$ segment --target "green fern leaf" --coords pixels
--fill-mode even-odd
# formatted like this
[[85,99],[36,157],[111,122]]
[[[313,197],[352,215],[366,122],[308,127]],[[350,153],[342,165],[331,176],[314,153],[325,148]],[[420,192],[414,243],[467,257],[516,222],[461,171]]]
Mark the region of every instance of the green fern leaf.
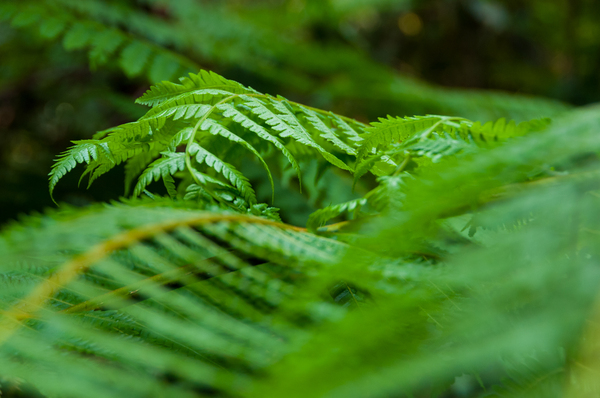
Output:
[[377,178],[378,186],[365,196],[368,200],[370,206],[380,212],[390,209],[400,210],[403,202],[406,197],[406,182],[416,178],[409,173],[405,172],[397,175],[387,176],[381,176]]
[[51,197],[57,182],[65,175],[79,164],[84,162],[89,164],[90,162],[98,159],[98,145],[96,141],[90,140],[83,140],[79,141],[72,141],[75,145],[71,147],[57,158],[49,174],[49,188]]
[[429,158],[434,162],[438,162],[441,158],[455,155],[459,153],[472,153],[478,151],[478,146],[473,142],[468,142],[461,138],[453,138],[447,133],[442,134],[434,133],[427,139],[421,140],[412,145],[409,145],[403,149],[408,152],[414,157],[421,156],[425,156]]
[[171,199],[175,199],[177,196],[177,190],[175,184],[175,182],[171,175],[163,175],[162,179],[168,194]]
[[139,196],[148,185],[154,181],[158,181],[159,179],[174,175],[176,173],[185,169],[185,153],[181,152],[177,153],[169,152],[161,152],[162,157],[153,162],[147,167],[139,178],[133,193],[134,196]]
[[297,172],[297,174],[301,187],[302,183],[301,172],[297,161],[292,154],[281,142],[278,138],[272,135],[263,127],[238,110],[233,105],[226,103],[217,105],[217,108],[223,111],[223,115],[225,118],[229,118],[238,123],[243,127],[253,132],[262,139],[272,144],[283,153],[292,166]]
[[350,120],[350,123],[354,125],[356,129],[350,126],[350,124],[340,117],[332,112],[329,112],[329,116],[337,126],[339,132],[347,136],[349,140],[353,143],[353,146],[357,146],[364,140],[357,131],[357,130],[363,134],[367,126],[354,120]]
[[364,141],[359,149],[357,158],[359,162],[371,153],[372,149],[378,146],[385,146],[394,142],[404,141],[416,135],[427,131],[443,118],[439,116],[433,116],[395,117],[388,116],[387,120],[380,117],[379,122],[373,122],[363,137]]
[[274,199],[275,190],[273,178],[270,170],[267,164],[262,157],[255,148],[246,141],[241,138],[228,130],[220,124],[213,120],[208,119],[203,122],[200,129],[210,132],[211,134],[220,136],[225,138],[230,141],[238,144],[242,146],[248,150],[256,156],[262,164],[266,171],[270,182],[272,193],[272,202]]
[[76,50],[84,48],[90,44],[94,37],[97,33],[94,25],[88,22],[75,22],[67,31],[63,38],[63,45],[66,50]]
[[[272,309],[293,303],[295,286],[282,278],[276,281],[268,264],[252,267],[244,259],[245,253],[263,261],[285,261],[290,266],[330,262],[343,251],[344,246],[266,219],[223,212],[200,212],[177,208],[177,202],[159,199],[155,202],[135,200],[128,205],[96,206],[92,209],[71,210],[42,222],[37,218],[30,222],[31,227],[5,231],[0,237],[0,252],[5,260],[24,253],[38,253],[32,258],[36,266],[44,265],[48,257],[65,262],[54,269],[52,275],[23,282],[23,287],[38,285],[36,289],[21,290],[21,302],[2,302],[5,317],[10,317],[16,309],[44,327],[1,327],[0,339],[4,339],[0,356],[13,374],[21,369],[13,354],[44,358],[42,362],[33,361],[26,379],[45,394],[60,395],[65,383],[48,383],[46,375],[59,373],[86,389],[93,378],[116,378],[110,389],[115,394],[197,396],[197,385],[228,392],[233,379],[247,378],[245,368],[265,368],[286,352],[284,340],[300,340],[292,321],[283,316],[274,323],[270,320]],[[165,372],[191,383],[190,387],[171,387],[156,378],[157,372]],[[243,368],[233,374],[221,364],[230,361]],[[79,243],[80,254],[62,249],[75,240]],[[101,388],[94,391],[97,396],[107,396],[108,390]],[[4,261],[0,275],[10,279]],[[118,375],[111,370],[120,363]],[[10,335],[10,346],[5,344]]]
[[196,143],[192,143],[188,149],[188,154],[194,156],[194,159],[200,164],[204,163],[215,170],[216,172],[220,173],[237,188],[248,204],[252,205],[257,203],[255,193],[246,177],[233,166],[223,161]]
[[316,149],[324,158],[332,164],[342,169],[352,171],[352,169],[342,161],[335,156],[328,152],[317,143],[314,140],[308,132],[286,106],[275,99],[269,102],[277,110],[281,112],[277,114],[272,111],[260,100],[250,97],[241,95],[241,98],[245,100],[245,105],[249,106],[254,114],[263,120],[283,137],[292,137],[298,142],[308,147]]
[[132,41],[123,49],[119,60],[119,64],[123,70],[124,70],[128,77],[134,77],[140,75],[147,65],[152,53],[151,47],[142,42]]
[[227,79],[213,72],[202,70],[197,74],[190,73],[188,77],[180,78],[181,84],[166,82],[159,83],[155,85],[136,101],[137,103],[154,107],[166,101],[182,94],[189,93],[200,90],[204,90],[208,89],[219,90],[233,94],[248,93],[257,93],[253,90],[245,87],[239,83]]
[[228,190],[235,191],[234,187],[222,181],[208,175],[197,170],[193,169],[193,174],[196,180],[200,181],[203,185],[205,185],[209,183],[212,184],[216,185],[220,187]]
[[[127,186],[138,173],[143,172],[140,167],[147,165],[148,169],[142,174],[135,189],[135,195],[139,195],[150,182],[169,175],[168,168],[161,168],[160,164],[148,165],[148,161],[162,151],[174,152],[184,143],[188,144],[188,153],[193,157],[200,147],[196,140],[207,139],[208,135],[190,136],[198,131],[222,137],[247,149],[255,156],[266,170],[273,194],[275,184],[269,167],[263,157],[263,149],[248,142],[233,128],[239,125],[277,148],[287,159],[296,171],[301,183],[301,175],[297,156],[311,156],[315,150],[328,162],[342,169],[352,171],[351,167],[320,144],[333,148],[353,157],[356,153],[355,147],[361,139],[356,132],[362,125],[349,119],[292,103],[281,97],[275,98],[259,93],[211,72],[202,71],[181,80],[182,84],[163,82],[151,88],[139,101],[154,106],[142,117],[136,121],[102,131],[95,135],[97,144],[105,146],[106,155],[90,162],[82,177],[90,174],[90,183],[122,162],[131,162],[126,171]],[[211,145],[219,141],[208,140],[202,149],[205,153],[195,156],[197,163],[205,163],[224,176],[236,188],[247,203],[249,209],[256,201],[255,194],[248,181],[236,168],[227,161],[229,147],[216,149],[224,158],[220,159],[212,153]],[[322,174],[326,169],[327,163],[321,162],[319,168]],[[188,166],[187,171],[194,178],[193,167]],[[176,169],[181,172],[186,169],[179,164]],[[192,183],[189,179],[184,179],[185,183]],[[196,123],[194,128],[190,127],[190,123]]]
[[350,155],[356,156],[356,150],[341,140],[323,121],[316,112],[305,107],[299,107],[313,126],[316,129],[320,132],[320,136],[326,140],[330,142],[336,147],[346,153]]
[[[153,109],[144,115],[140,120],[154,120],[165,119],[172,116],[173,120],[177,120],[181,119],[185,120],[194,118],[197,119],[207,114],[212,109],[212,105],[198,104],[194,102],[188,103],[190,101],[195,101],[199,97],[191,96],[176,102],[172,101],[168,101],[168,107],[166,103]],[[215,95],[215,92],[209,93],[205,91],[203,93],[203,99],[205,99],[209,96]],[[227,94],[226,92],[218,92],[220,93]]]
[[483,125],[479,122],[474,123],[468,128],[469,132],[474,139],[489,142],[500,142],[509,139],[525,135],[531,132],[541,131],[547,128],[551,122],[549,118],[541,119],[535,119],[517,124],[512,120],[507,123],[503,117],[495,122],[488,122]]
[[346,212],[354,212],[354,217],[357,217],[361,208],[367,204],[367,199],[363,198],[359,198],[351,201],[325,207],[316,211],[311,214],[307,223],[307,229],[314,232],[328,221]]
[[90,62],[92,68],[96,68],[98,65],[102,65],[106,63],[110,57],[125,40],[122,33],[114,29],[106,30],[94,36],[91,42],[92,49],[89,54]]
[[124,184],[125,186],[124,193],[126,197],[128,195],[131,188],[131,185],[136,178],[152,163],[159,154],[158,152],[151,151],[149,152],[143,152],[131,158],[126,162],[125,167],[125,171]]

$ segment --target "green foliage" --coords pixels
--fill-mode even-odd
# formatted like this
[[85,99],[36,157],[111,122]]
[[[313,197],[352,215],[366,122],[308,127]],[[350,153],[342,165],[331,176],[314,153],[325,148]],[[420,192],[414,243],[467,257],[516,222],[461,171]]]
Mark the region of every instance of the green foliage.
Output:
[[[239,160],[238,152],[230,152],[227,143],[237,144],[251,152],[265,168],[273,191],[274,185],[272,174],[264,157],[274,152],[259,142],[253,145],[249,141],[265,141],[283,154],[301,178],[298,159],[317,154],[331,164],[345,170],[353,170],[340,157],[355,157],[360,133],[364,131],[365,125],[356,121],[289,101],[285,98],[266,95],[210,72],[202,71],[181,80],[181,84],[164,82],[151,88],[137,102],[153,107],[136,122],[129,123],[98,133],[95,140],[81,141],[58,158],[50,174],[50,193],[60,179],[80,162],[89,165],[83,175],[90,174],[90,182],[121,163],[126,162],[127,180],[132,180],[136,173],[141,173],[133,193],[137,197],[155,180],[176,177],[182,180],[180,185],[171,192],[185,192],[192,183],[203,187],[216,201],[224,202],[224,197],[214,191],[215,185],[230,187],[233,195],[228,198],[229,205],[250,207],[258,201],[248,180],[229,159],[233,162]],[[203,165],[209,168],[208,172],[213,174],[210,180],[200,177],[204,173],[197,168]],[[215,180],[220,174],[226,181]],[[160,157],[148,164],[154,156]],[[185,144],[185,151],[179,148]]]
[[[145,70],[151,80],[155,81],[172,78],[177,73],[198,69],[196,64],[188,59],[141,38],[132,37],[117,26],[129,23],[138,30],[147,31],[156,31],[160,22],[135,13],[127,7],[96,2],[76,2],[68,0],[45,2],[28,1],[26,5],[15,2],[5,2],[0,9],[1,14],[12,19],[13,26],[22,27],[36,27],[43,38],[56,39],[61,36],[64,47],[68,50],[88,49],[91,67],[103,65],[113,58],[117,58],[120,67],[130,77],[137,76]],[[109,22],[109,25],[92,19],[91,15],[100,16],[102,20]],[[82,19],[80,13],[88,16]]]
[[367,204],[367,200],[365,198],[361,198],[335,205],[329,206],[312,213],[308,221],[307,226],[308,230],[315,231],[319,227],[329,220],[339,216],[346,212],[352,212],[355,218],[360,214],[361,207]]
[[[145,0],[148,10],[164,9],[172,24],[127,2],[29,1],[23,5],[7,0],[0,8],[13,24],[53,41],[61,37],[66,49],[86,49],[92,66],[118,66],[129,76],[145,73],[151,81],[195,68],[178,54],[190,48],[190,56],[232,64],[244,59],[243,66],[272,81],[284,81],[295,87],[314,87],[324,74],[357,67],[355,72],[330,80],[323,78],[323,90],[330,90],[349,76],[357,80],[345,89],[365,103],[381,95],[395,105],[448,111],[452,115],[390,116],[369,124],[276,95],[267,94],[203,69],[179,80],[158,82],[136,101],[151,108],[137,120],[97,132],[92,139],[80,140],[56,158],[48,179],[51,196],[60,181],[80,164],[91,185],[122,164],[126,196],[115,202],[79,207],[65,206],[23,218],[0,230],[0,393],[17,388],[47,397],[485,397],[579,397],[599,395],[597,375],[598,320],[600,189],[600,108],[596,105],[572,110],[552,101],[494,93],[451,91],[397,76],[340,47],[328,50],[277,35],[277,28],[259,29],[242,17],[230,20],[219,2]],[[376,3],[331,1],[306,2],[308,17],[336,24]],[[297,202],[313,212],[304,228],[288,222]],[[403,6],[398,2],[376,1],[387,9]],[[294,55],[282,48],[300,43]],[[262,10],[239,6],[259,16]]]
[[[360,101],[366,99],[356,94],[364,92],[373,103],[393,104],[393,109],[401,109],[405,114],[431,112],[458,114],[484,121],[507,117],[521,121],[535,118],[552,116],[569,108],[565,104],[544,99],[490,92],[485,93],[436,87],[406,76],[396,74],[366,57],[351,46],[333,43],[322,46],[303,39],[311,25],[330,24],[338,27],[365,11],[368,16],[377,4],[360,1],[327,2],[290,0],[268,7],[254,6],[241,1],[236,8],[221,2],[191,1],[168,2],[153,0],[143,2],[152,13],[128,1],[68,0],[5,0],[0,7],[0,18],[8,19],[16,28],[30,30],[45,40],[61,40],[66,50],[87,50],[91,67],[96,67],[114,62],[129,78],[143,74],[153,83],[198,70],[202,64],[218,64],[230,68],[242,68],[272,83],[281,84],[305,95],[322,92],[326,98]],[[378,7],[404,9],[408,4],[381,1]],[[281,18],[284,25],[260,23],[263,18]],[[293,10],[299,6],[303,9],[302,18]],[[155,15],[166,14],[168,21]],[[379,115],[377,107],[370,112]]]
[[[353,120],[256,91],[205,70],[174,83],[165,82],[153,87],[139,100],[152,108],[141,119],[98,133],[94,139],[81,141],[58,158],[50,174],[50,189],[79,163],[86,163],[90,181],[125,161],[127,179],[140,172],[132,199],[110,205],[65,209],[31,217],[2,231],[2,282],[1,373],[7,378],[20,378],[44,395],[139,396],[343,396],[436,394],[460,388],[453,379],[464,374],[467,394],[474,397],[482,387],[505,396],[560,396],[560,386],[579,373],[566,365],[577,360],[578,338],[597,293],[597,235],[594,228],[600,214],[597,193],[600,111],[596,107],[575,111],[553,122],[538,120],[517,124],[503,120],[484,124],[457,117],[435,116],[383,119],[368,126]],[[356,180],[368,170],[377,176],[377,185],[360,198],[318,209],[308,220],[308,229],[325,234],[326,238],[280,221],[276,209],[258,203],[253,188],[239,166],[245,150],[268,170],[286,160],[297,174],[301,160],[316,159],[318,167],[355,175]],[[351,219],[333,228],[318,229],[326,222],[350,212]],[[171,200],[146,191],[161,179]],[[52,381],[51,374],[60,374],[61,384]]]

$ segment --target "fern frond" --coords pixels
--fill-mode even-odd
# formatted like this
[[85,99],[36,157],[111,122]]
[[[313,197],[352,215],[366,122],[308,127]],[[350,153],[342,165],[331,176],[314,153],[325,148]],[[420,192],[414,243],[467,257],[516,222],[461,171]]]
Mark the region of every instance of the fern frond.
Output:
[[354,218],[356,218],[362,207],[367,204],[367,199],[363,198],[359,198],[351,201],[339,204],[328,206],[322,209],[316,211],[310,215],[307,225],[307,229],[314,232],[328,221],[346,212],[353,212]]
[[415,177],[405,171],[396,175],[388,176],[381,176],[377,178],[378,186],[366,195],[369,203],[373,208],[381,212],[390,209],[400,209],[406,196],[406,183]]
[[267,173],[270,182],[272,193],[272,202],[274,199],[274,194],[275,190],[273,178],[270,170],[267,164],[262,157],[255,148],[246,141],[231,132],[215,121],[210,119],[206,119],[200,128],[205,131],[207,131],[214,135],[218,135],[225,138],[230,141],[238,144],[242,146],[248,150],[252,153],[257,157],[264,167]]
[[387,176],[379,176],[377,179],[378,186],[366,194],[361,198],[338,204],[325,207],[314,212],[310,216],[307,225],[307,229],[311,231],[316,231],[328,221],[347,212],[352,212],[351,219],[355,220],[360,217],[362,208],[368,204],[369,210],[366,214],[371,216],[378,215],[383,212],[392,209],[400,209],[406,196],[405,191],[406,181],[414,178],[411,174],[405,172]]
[[247,178],[233,166],[223,161],[196,143],[194,143],[188,147],[188,154],[192,155],[198,164],[202,164],[204,163],[209,167],[213,168],[216,172],[220,173],[237,188],[248,204],[251,205],[256,204],[256,195]]
[[432,116],[398,117],[396,118],[389,116],[385,119],[380,117],[379,122],[373,122],[367,130],[366,134],[361,137],[364,139],[358,152],[358,160],[359,162],[372,152],[373,149],[379,146],[385,146],[395,142],[405,141],[419,133],[426,132],[442,120],[441,116]]
[[255,90],[245,87],[239,83],[225,78],[211,71],[202,70],[197,74],[189,74],[189,76],[181,78],[181,84],[178,84],[165,81],[155,85],[136,101],[137,103],[154,107],[161,104],[166,101],[181,98],[181,94],[200,93],[225,93],[226,95],[235,94],[253,94],[257,93]]
[[380,119],[380,123],[373,123],[371,128],[364,136],[365,140],[360,147],[354,179],[354,185],[361,176],[370,171],[379,176],[392,173],[381,172],[381,168],[376,165],[384,165],[380,162],[385,159],[389,165],[394,165],[398,157],[410,160],[415,159],[418,163],[420,173],[429,163],[422,158],[428,158],[435,163],[444,157],[476,152],[480,148],[490,148],[510,139],[523,136],[529,133],[542,131],[548,127],[551,119],[536,119],[517,124],[513,121],[507,122],[503,118],[493,122],[488,122],[482,125],[479,121],[474,123],[466,119],[431,115],[423,117]]
[[143,152],[129,159],[128,160],[125,165],[125,170],[124,183],[125,187],[124,194],[127,196],[129,193],[133,182],[155,159],[155,158],[159,156],[158,152],[149,151],[147,152]]
[[330,142],[336,147],[346,153],[350,155],[356,156],[356,150],[344,142],[334,133],[330,127],[326,126],[324,122],[317,113],[312,110],[305,107],[301,107],[302,111],[313,126],[313,127],[319,131],[321,137]]
[[[217,213],[176,210],[176,202],[162,201],[150,203],[137,200],[128,205],[98,206],[89,209],[69,210],[57,215],[29,221],[30,227],[5,230],[0,237],[0,250],[3,258],[0,273],[10,283],[18,283],[6,273],[9,268],[20,269],[12,260],[28,252],[37,267],[53,266],[51,275],[28,279],[29,290],[20,289],[20,302],[1,300],[3,312],[0,330],[3,375],[19,375],[45,394],[63,394],[67,385],[92,388],[93,375],[99,380],[119,379],[111,385],[113,393],[146,396],[158,393],[191,396],[204,388],[226,392],[236,388],[231,380],[248,380],[248,370],[263,368],[285,353],[285,345],[280,338],[298,340],[293,317],[282,316],[274,323],[270,321],[275,307],[292,305],[295,295],[295,283],[285,279],[286,270],[274,264],[252,267],[245,259],[247,255],[267,261],[281,261],[293,268],[309,262],[330,262],[345,249],[344,245],[308,234],[293,227],[261,218],[221,212]],[[185,381],[186,387],[170,387],[156,375],[163,372]],[[17,358],[45,358],[25,368]],[[103,397],[109,392],[100,387],[91,396]],[[75,241],[80,242],[76,251],[62,250]],[[61,375],[61,384],[53,383],[51,375]],[[249,304],[245,313],[239,313],[241,303]],[[276,282],[273,272],[279,272],[283,277]],[[226,366],[238,366],[233,375]],[[115,365],[121,369],[114,374]]]
[[243,127],[255,133],[259,137],[272,144],[279,150],[282,152],[292,166],[296,171],[301,185],[302,178],[301,177],[301,172],[297,161],[289,150],[283,145],[279,139],[268,132],[268,130],[254,121],[246,115],[238,110],[229,103],[218,104],[217,108],[223,111],[223,116],[229,118],[238,123]]
[[[82,7],[83,3],[66,0],[55,0],[46,2],[28,2],[27,7],[14,7],[10,2],[3,6],[5,14],[10,15],[13,25],[19,27],[29,27],[38,21],[42,21],[39,30],[42,37],[46,39],[54,39],[62,35],[64,48],[69,51],[84,49],[88,49],[90,63],[93,68],[106,63],[110,59],[119,57],[118,64],[128,76],[137,76],[145,70],[151,81],[158,81],[171,78],[179,72],[198,70],[199,68],[193,61],[137,35],[130,34],[121,26],[136,27],[127,18],[133,19],[136,23],[146,25],[142,30],[146,33],[154,31],[159,26],[163,25],[159,19],[143,17],[126,7],[112,8],[113,5],[91,1],[86,3],[92,8]],[[107,23],[101,22],[96,19],[104,19]]]
[[351,171],[352,169],[342,161],[319,145],[295,116],[291,110],[286,106],[286,102],[281,102],[277,100],[270,100],[268,104],[280,113],[276,113],[267,107],[265,103],[257,99],[242,95],[241,98],[245,100],[245,105],[247,105],[256,116],[263,120],[284,138],[291,137],[299,143],[316,150],[328,161],[332,164],[342,169]]
[[[186,156],[195,157],[197,165],[204,163],[225,177],[240,193],[250,207],[256,203],[256,198],[248,181],[228,159],[230,155],[235,163],[239,157],[229,154],[229,146],[218,145],[218,141],[208,139],[209,135],[221,137],[233,144],[238,144],[251,152],[265,168],[274,195],[274,183],[271,171],[264,158],[264,150],[246,141],[244,131],[252,132],[261,141],[266,141],[282,153],[296,171],[301,182],[301,175],[297,157],[318,153],[331,164],[345,170],[353,171],[353,167],[341,160],[336,153],[351,159],[356,155],[356,145],[361,140],[357,133],[363,126],[360,122],[291,102],[281,97],[273,97],[256,91],[211,72],[202,71],[181,79],[181,84],[164,82],[150,89],[139,101],[153,107],[137,121],[128,123],[97,133],[95,143],[103,148],[106,155],[90,161],[84,175],[90,175],[90,182],[122,162],[131,162],[131,166],[127,168],[129,182],[134,174],[143,172],[134,194],[139,195],[150,182],[159,178],[166,178],[176,172],[185,171],[193,180],[194,176],[193,164],[186,158],[186,167],[182,168],[178,154],[177,166],[161,168],[156,162],[144,172],[142,168],[143,159],[154,158],[160,151],[175,152],[180,145],[187,143]],[[65,169],[52,178],[53,185],[69,170]],[[192,180],[183,179],[182,184],[189,184]],[[177,161],[173,157],[168,163]],[[198,179],[196,185],[203,185]],[[323,172],[327,167],[321,166]]]
[[436,162],[443,157],[453,156],[459,153],[472,153],[478,150],[478,146],[473,142],[466,141],[462,137],[454,138],[447,133],[440,134],[434,133],[430,138],[418,141],[418,142],[412,145],[408,145],[404,150],[409,152],[413,157],[421,156],[425,156]]
[[98,159],[98,144],[94,141],[87,140],[83,141],[74,141],[74,145],[62,154],[56,159],[51,171],[49,174],[49,188],[51,197],[57,182],[65,175],[79,164],[84,162],[89,164],[92,161]]
[[161,152],[162,157],[153,162],[147,167],[139,178],[133,193],[134,196],[139,196],[148,185],[154,181],[171,176],[180,171],[184,170],[185,166],[185,153],[183,153]]
[[[358,146],[363,140],[359,134],[364,131],[364,125],[353,120],[345,120],[339,116],[331,112],[330,111],[328,115],[337,126],[338,130],[341,134],[346,135],[353,145],[354,146]],[[355,127],[350,126],[354,125]]]
[[550,125],[551,121],[549,118],[539,119],[535,119],[528,121],[524,121],[518,124],[512,120],[507,122],[503,117],[495,122],[488,122],[482,125],[480,122],[476,122],[469,126],[468,127],[468,133],[476,140],[491,142],[505,141],[505,140],[525,135],[531,132],[535,132],[544,130]]

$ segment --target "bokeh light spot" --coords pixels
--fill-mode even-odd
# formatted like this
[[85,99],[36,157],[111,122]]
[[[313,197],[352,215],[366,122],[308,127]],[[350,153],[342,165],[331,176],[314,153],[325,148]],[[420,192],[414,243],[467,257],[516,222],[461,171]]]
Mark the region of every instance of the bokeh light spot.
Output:
[[400,16],[398,20],[398,25],[400,29],[405,35],[409,36],[413,36],[418,35],[421,31],[423,27],[423,23],[420,17],[416,14],[412,12],[408,12]]

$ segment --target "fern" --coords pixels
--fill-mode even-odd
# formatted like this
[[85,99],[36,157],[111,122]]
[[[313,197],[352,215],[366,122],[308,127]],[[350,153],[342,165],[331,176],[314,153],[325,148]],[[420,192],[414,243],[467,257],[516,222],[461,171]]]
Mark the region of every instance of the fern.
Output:
[[387,145],[394,142],[403,141],[411,137],[417,133],[420,133],[425,136],[436,130],[431,128],[442,124],[442,117],[436,116],[427,116],[425,117],[403,118],[395,118],[389,117],[373,123],[368,133],[368,137],[363,142],[359,151],[359,160],[361,160],[375,148],[381,145]]
[[153,181],[158,181],[159,179],[169,177],[179,171],[183,171],[185,167],[185,153],[173,153],[165,152],[161,158],[148,165],[140,177],[135,187],[133,195],[138,197],[146,187]]
[[[395,118],[390,117],[371,124],[364,135],[364,140],[359,148],[355,177],[355,181],[367,172],[372,171],[379,175],[390,174],[380,169],[386,163],[399,167],[396,172],[402,171],[407,164],[401,164],[404,160],[409,161],[414,158],[426,156],[436,162],[445,156],[451,156],[461,153],[472,153],[479,147],[488,148],[500,142],[522,136],[530,133],[544,130],[550,123],[550,119],[537,119],[517,124],[513,121],[506,123],[505,119],[483,124],[467,120],[463,118],[430,115],[425,117]],[[392,160],[399,157],[403,160],[399,163]],[[421,162],[421,168],[427,165]]]
[[461,138],[453,138],[446,132],[442,137],[435,132],[431,139],[423,140],[408,147],[406,150],[410,152],[413,157],[426,156],[435,162],[444,157],[452,156],[462,152],[462,153],[475,152],[477,147],[474,143],[466,141]]
[[[99,132],[91,140],[78,141],[57,159],[50,173],[50,194],[60,179],[81,163],[90,182],[124,163],[126,188],[137,178],[132,198],[83,208],[64,207],[26,218],[0,231],[0,377],[23,381],[42,396],[141,397],[308,397],[365,397],[459,395],[456,378],[467,374],[468,397],[494,392],[507,396],[562,396],[564,391],[580,396],[587,387],[596,396],[599,388],[585,372],[599,367],[590,355],[596,344],[600,207],[598,201],[600,109],[596,106],[572,111],[551,121],[537,118],[528,122],[473,121],[461,116],[387,117],[369,125],[336,114],[263,93],[208,71],[200,71],[175,83],[163,82],[151,87],[137,102],[151,107],[139,120]],[[125,4],[63,0],[47,3],[32,1],[29,10],[3,5],[15,25],[39,29],[42,36],[63,38],[66,48],[88,48],[93,65],[118,59],[128,75],[149,71],[151,78],[184,69],[163,50],[130,35],[143,32],[163,45],[184,48],[185,40],[170,30],[161,35],[162,24],[138,15]],[[407,84],[395,98],[401,104],[419,93],[421,104],[437,103],[437,108],[466,109],[484,97],[489,104],[509,104],[471,112],[519,118],[566,109],[559,104],[486,93],[457,93],[392,79],[380,88],[374,77],[359,96],[363,101]],[[294,174],[306,187],[300,205],[317,207],[306,229],[282,222],[277,209],[262,202],[260,190],[283,190]],[[298,63],[309,72],[328,67],[328,57],[302,57],[306,48],[299,48]],[[332,201],[321,189],[349,188],[353,176],[357,194]],[[197,3],[181,1],[168,6],[183,21],[187,11],[197,17]],[[223,29],[221,44],[241,32],[259,35],[242,23],[234,30]],[[220,59],[237,60],[236,49],[214,44]],[[342,227],[319,228],[337,217],[347,217]],[[203,20],[208,23],[220,8],[211,3]],[[338,54],[351,65],[364,65],[363,60]],[[283,202],[291,213],[297,209],[290,195]],[[207,39],[192,47],[209,53]],[[268,72],[269,66],[248,66]],[[272,79],[286,79],[285,70]],[[243,162],[246,154],[258,163]],[[132,28],[123,27],[131,15]]]
[[82,18],[78,13],[83,12],[91,16],[101,15],[112,23],[132,25],[126,16],[135,18],[136,22],[133,26],[145,25],[144,31],[152,31],[162,24],[159,20],[144,18],[123,7],[120,8],[92,1],[85,6],[80,2],[54,0],[50,2],[32,1],[26,8],[9,1],[1,7],[0,13],[11,17],[14,25],[21,27],[32,26],[41,20],[40,33],[44,38],[53,39],[63,34],[63,46],[68,50],[88,49],[90,63],[93,68],[105,64],[112,58],[119,58],[118,64],[129,77],[136,76],[146,70],[150,80],[155,81],[171,78],[179,72],[197,70],[198,66],[193,61],[139,37],[133,37],[118,27],[107,25],[89,18]]
[[51,195],[57,182],[67,173],[76,167],[78,163],[90,163],[98,158],[98,146],[95,141],[87,142],[79,142],[73,147],[58,158],[50,173],[50,193]]
[[208,166],[212,168],[217,172],[222,173],[239,191],[249,205],[256,204],[256,199],[255,194],[248,180],[233,166],[222,161],[211,153],[207,151],[197,144],[189,146],[189,154],[196,157],[194,159],[200,164],[204,163]]
[[[216,140],[213,144],[206,134],[217,136],[246,148],[261,162],[267,173],[273,192],[274,183],[268,164],[256,148],[239,135],[234,128],[238,125],[249,130],[281,151],[297,171],[301,182],[300,170],[296,156],[301,153],[290,144],[297,143],[322,155],[327,162],[346,170],[352,169],[333,152],[344,151],[344,156],[357,154],[352,147],[358,138],[354,129],[363,127],[361,123],[299,105],[280,97],[273,97],[259,93],[211,72],[202,71],[181,80],[181,84],[165,82],[153,87],[138,101],[154,107],[136,122],[128,123],[108,130],[98,135],[96,140],[82,141],[83,147],[73,147],[60,158],[51,172],[50,185],[51,193],[60,178],[78,163],[88,163],[88,168],[84,174],[90,174],[90,182],[122,162],[135,161],[137,166],[128,167],[128,180],[144,166],[138,162],[162,149],[162,157],[144,169],[133,193],[137,197],[152,181],[173,176],[179,172],[187,171],[198,186],[203,184],[196,176],[197,167],[203,164],[222,176],[237,189],[239,195],[250,207],[256,203],[255,194],[246,178],[231,164],[223,161],[210,150],[220,150]],[[176,151],[178,146],[187,142],[185,154]],[[106,156],[96,156],[98,148],[102,148]],[[87,153],[92,149],[96,151],[93,156]]]
[[346,212],[353,212],[356,218],[362,208],[367,202],[363,197],[352,201],[326,207],[311,214],[307,224],[307,228],[312,231],[314,231],[319,227],[329,220],[334,218]]
[[[196,99],[192,96],[180,96],[181,94],[214,95],[225,94],[223,95],[240,94],[256,94],[257,92],[238,83],[224,78],[213,72],[207,71],[201,71],[196,75],[191,74],[187,77],[182,79],[180,84],[165,82],[159,83],[151,88],[140,98],[136,102],[141,104],[150,106],[155,108],[154,114],[166,108],[156,106],[170,100],[174,101],[179,105],[185,105]],[[171,102],[167,108],[173,110],[174,105]],[[211,91],[198,91],[200,90],[213,90]]]

